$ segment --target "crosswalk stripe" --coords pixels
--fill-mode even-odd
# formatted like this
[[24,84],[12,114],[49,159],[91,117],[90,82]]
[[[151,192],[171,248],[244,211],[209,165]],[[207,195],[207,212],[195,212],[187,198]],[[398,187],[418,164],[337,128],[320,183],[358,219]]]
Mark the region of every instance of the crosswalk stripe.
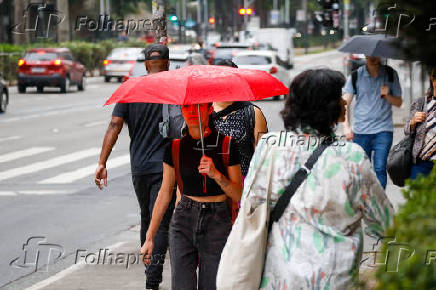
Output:
[[28,195],[46,195],[63,194],[71,194],[72,192],[73,191],[63,190],[22,190],[18,191],[19,194]]
[[43,170],[59,166],[64,164],[73,162],[89,157],[100,154],[100,148],[91,148],[89,149],[83,150],[68,154],[60,156],[47,160],[30,164],[26,166],[15,168],[0,172],[0,181],[17,177],[23,175],[37,172]]
[[15,196],[17,195],[16,192],[12,191],[0,191],[0,196]]
[[0,163],[5,162],[7,162],[26,157],[46,152],[51,151],[55,149],[54,147],[32,147],[30,148],[18,151],[11,152],[6,154],[0,155]]
[[8,141],[13,140],[17,140],[22,138],[22,136],[9,136],[11,137],[0,138],[0,142]]
[[[66,172],[58,175],[54,177],[43,180],[38,182],[38,184],[65,184],[72,183],[78,180],[94,174],[96,166],[95,162],[94,164],[84,167],[78,169],[70,172]],[[129,163],[130,161],[130,157],[127,153],[127,155],[123,155],[112,159],[109,159],[107,163],[107,168],[110,169],[116,168]]]

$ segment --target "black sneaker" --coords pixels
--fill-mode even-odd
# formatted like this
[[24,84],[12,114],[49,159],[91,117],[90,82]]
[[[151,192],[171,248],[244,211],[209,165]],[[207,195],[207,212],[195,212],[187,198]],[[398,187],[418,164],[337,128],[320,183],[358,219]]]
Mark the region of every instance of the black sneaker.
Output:
[[158,290],[159,288],[159,283],[157,282],[148,282],[147,281],[146,286],[145,288],[147,289]]

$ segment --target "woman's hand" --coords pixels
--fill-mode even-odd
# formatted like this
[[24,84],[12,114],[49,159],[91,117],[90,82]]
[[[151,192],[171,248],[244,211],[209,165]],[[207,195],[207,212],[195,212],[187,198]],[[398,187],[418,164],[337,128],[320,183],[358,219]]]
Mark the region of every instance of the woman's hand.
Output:
[[153,240],[146,240],[141,248],[141,253],[144,265],[145,264],[151,264],[151,260],[153,248],[154,247]]
[[413,126],[414,127],[417,123],[421,123],[425,121],[426,119],[426,113],[424,112],[416,112],[412,119],[410,123],[412,127]]
[[213,161],[212,158],[208,157],[205,155],[203,155],[200,161],[200,165],[198,167],[199,173],[203,174],[207,174],[209,177],[213,179],[217,176],[217,172],[218,172],[216,169]]

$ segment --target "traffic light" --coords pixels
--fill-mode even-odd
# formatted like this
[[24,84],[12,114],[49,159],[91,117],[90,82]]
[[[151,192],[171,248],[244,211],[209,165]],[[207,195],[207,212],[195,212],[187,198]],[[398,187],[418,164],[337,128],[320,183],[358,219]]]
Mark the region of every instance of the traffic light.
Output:
[[178,19],[177,15],[170,15],[169,20],[172,22],[177,22],[178,20]]
[[215,24],[215,18],[214,17],[210,17],[208,21],[210,22],[208,23],[212,25]]
[[253,15],[254,13],[254,9],[250,8],[240,8],[238,12],[241,15]]

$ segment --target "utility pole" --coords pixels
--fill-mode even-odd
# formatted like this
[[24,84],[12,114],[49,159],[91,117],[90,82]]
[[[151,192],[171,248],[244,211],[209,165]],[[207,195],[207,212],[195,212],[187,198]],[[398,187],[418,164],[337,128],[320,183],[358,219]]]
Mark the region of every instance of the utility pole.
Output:
[[307,19],[307,0],[302,0],[302,9],[304,12],[304,25],[303,23],[304,29],[304,40],[305,54],[309,53],[308,52],[308,41],[307,36],[308,38]]
[[202,17],[201,10],[201,6],[202,0],[197,0],[197,26],[198,30],[197,32],[197,36],[198,38],[201,34],[202,36],[202,23],[201,19]]
[[71,36],[70,32],[70,28],[69,9],[68,0],[57,0],[56,6],[58,10],[64,14],[64,20],[58,24],[57,29],[57,40],[58,42],[62,42],[71,41],[70,36]]
[[167,35],[166,15],[165,12],[165,1],[163,0],[153,0],[152,3],[152,26],[154,37],[154,41],[155,43],[159,43],[162,39],[164,36],[166,39]]
[[349,14],[350,0],[344,0],[344,34],[343,41],[345,41],[349,39]]
[[207,43],[208,31],[208,20],[209,16],[208,11],[208,0],[203,0],[204,2],[204,7],[203,5],[204,13],[204,19],[203,23],[204,27],[204,35],[203,40],[205,44]]
[[[290,27],[290,0],[285,0],[285,23],[287,27]],[[344,0],[346,1],[348,0]]]

